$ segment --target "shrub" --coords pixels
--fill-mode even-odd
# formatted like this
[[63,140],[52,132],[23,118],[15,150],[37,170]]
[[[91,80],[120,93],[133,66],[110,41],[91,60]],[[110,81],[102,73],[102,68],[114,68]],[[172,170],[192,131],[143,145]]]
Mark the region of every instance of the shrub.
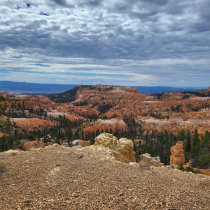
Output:
[[194,173],[194,169],[191,167],[187,167],[186,170],[187,172],[191,172]]
[[185,170],[182,165],[183,164],[179,164],[177,168],[178,170],[185,171]]

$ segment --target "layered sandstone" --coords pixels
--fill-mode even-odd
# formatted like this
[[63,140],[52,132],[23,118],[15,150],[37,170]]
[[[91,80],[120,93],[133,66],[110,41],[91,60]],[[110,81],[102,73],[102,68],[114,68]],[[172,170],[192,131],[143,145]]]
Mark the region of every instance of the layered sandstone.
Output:
[[170,152],[171,152],[170,161],[170,166],[174,166],[172,167],[176,168],[180,165],[184,165],[185,161],[184,151],[183,147],[184,143],[182,141],[178,141],[175,146],[171,147]]
[[119,139],[119,140],[112,134],[106,133],[104,132],[95,138],[95,142],[94,147],[100,147],[104,148],[108,150],[114,158],[115,160],[123,162],[123,163],[136,162],[135,159],[134,144],[131,140],[124,138]]

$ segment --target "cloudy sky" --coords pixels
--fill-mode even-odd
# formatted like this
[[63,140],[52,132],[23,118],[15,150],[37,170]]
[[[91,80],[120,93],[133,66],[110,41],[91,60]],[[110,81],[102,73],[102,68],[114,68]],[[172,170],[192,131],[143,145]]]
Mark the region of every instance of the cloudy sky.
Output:
[[151,86],[208,87],[210,82],[210,0],[204,0],[32,0],[0,0],[0,80],[39,83],[78,84],[105,84],[139,86]]

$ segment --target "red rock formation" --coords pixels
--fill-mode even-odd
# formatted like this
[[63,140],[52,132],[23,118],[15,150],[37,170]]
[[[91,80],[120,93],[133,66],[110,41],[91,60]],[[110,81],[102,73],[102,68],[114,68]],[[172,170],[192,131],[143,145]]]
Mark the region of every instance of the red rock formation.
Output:
[[2,137],[6,134],[0,132],[0,137]]
[[174,166],[172,167],[177,168],[178,166],[178,165],[182,164],[180,165],[184,165],[185,161],[184,151],[183,147],[184,143],[182,141],[178,141],[175,146],[171,147],[170,152],[171,152],[170,161],[170,166]]
[[195,91],[195,92],[203,94],[207,96],[209,96],[210,94],[210,85],[208,89],[199,90]]
[[78,143],[78,145],[83,147],[90,146],[91,145],[89,141],[80,140]]
[[122,128],[125,132],[128,128],[126,124],[122,119],[118,118],[112,118],[114,119],[106,120],[98,119],[93,126],[85,128],[86,129],[83,129],[84,134],[86,134],[90,132],[95,132],[95,134],[98,129],[99,133],[100,133],[103,131],[101,130],[110,132],[110,128],[113,132],[115,132],[117,128],[120,131],[122,131]]
[[20,127],[29,131],[32,131],[37,129],[42,130],[42,129],[50,127],[54,125],[52,121],[48,120],[41,119],[37,118],[11,118],[10,121],[15,123],[18,127]]
[[23,142],[22,144],[18,146],[20,150],[24,150],[24,151],[34,148],[34,149],[39,148],[44,148],[46,144],[41,141],[25,141],[27,142]]
[[[43,118],[57,122],[58,115],[65,116],[70,121],[84,121],[82,129],[86,128],[86,131],[107,130],[109,131],[110,127],[113,131],[117,128],[116,123],[94,123],[90,116],[94,114],[94,117],[99,115],[99,118],[113,118],[120,117],[123,119],[133,119],[140,124],[145,131],[151,133],[152,131],[163,132],[166,130],[171,132],[176,135],[182,130],[186,131],[190,130],[192,135],[196,127],[201,136],[206,130],[210,131],[210,112],[207,108],[210,101],[209,97],[196,97],[192,95],[188,98],[183,99],[184,94],[176,92],[163,94],[161,98],[140,94],[138,90],[133,88],[116,86],[93,85],[91,86],[76,86],[75,89],[75,101],[70,103],[56,103],[44,96],[21,95],[15,94],[3,93],[4,96],[12,99],[12,102],[6,102],[9,106],[7,112],[11,112],[20,115],[24,104],[26,117],[39,118]],[[50,118],[50,115],[55,116],[54,120]],[[122,129],[127,128],[124,125]]]

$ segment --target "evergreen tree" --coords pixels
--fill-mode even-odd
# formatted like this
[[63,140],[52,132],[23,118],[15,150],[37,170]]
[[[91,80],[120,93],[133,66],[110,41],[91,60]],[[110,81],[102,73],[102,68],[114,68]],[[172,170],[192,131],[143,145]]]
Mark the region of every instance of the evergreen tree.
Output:
[[[112,128],[110,126],[110,131],[109,131],[112,135]],[[96,134],[96,136],[97,136],[97,135]]]
[[60,144],[60,139],[58,134],[56,137],[55,143]]
[[209,148],[210,140],[210,136],[208,132],[209,131],[206,131],[200,143],[200,147],[201,149],[205,148]]
[[97,136],[101,135],[100,134],[99,130],[97,128],[96,135]]
[[185,134],[183,128],[179,136],[181,142],[182,140],[184,143],[185,138]]
[[191,138],[190,131],[188,131],[186,141],[185,148],[185,152],[190,152],[191,146]]
[[192,141],[192,158],[196,157],[197,153],[197,149],[198,149],[197,145],[199,142],[198,136],[198,132],[196,128],[195,131]]

